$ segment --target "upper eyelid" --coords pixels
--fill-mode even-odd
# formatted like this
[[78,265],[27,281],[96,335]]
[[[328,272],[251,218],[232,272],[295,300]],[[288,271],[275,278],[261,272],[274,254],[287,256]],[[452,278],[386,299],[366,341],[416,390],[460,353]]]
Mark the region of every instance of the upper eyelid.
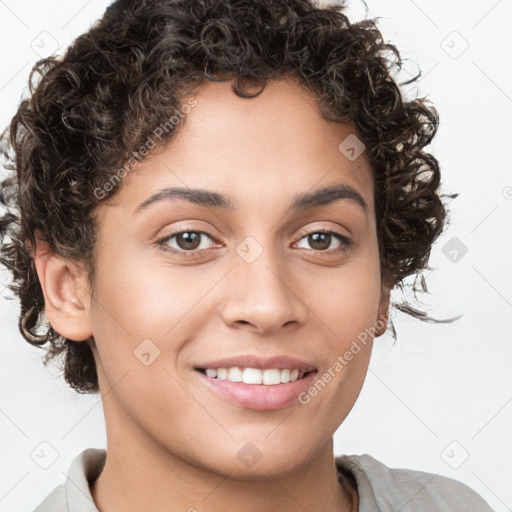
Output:
[[207,236],[212,239],[212,240],[217,241],[217,237],[216,237],[208,232],[201,229],[200,229],[181,228],[177,230],[169,233],[159,238],[158,240],[167,240],[172,238],[178,235],[183,233],[190,232],[202,234]]
[[311,229],[307,229],[300,231],[298,235],[299,239],[310,234],[317,233],[322,233],[322,232],[331,234],[336,235],[348,241],[350,240],[350,237],[342,233],[340,233],[338,229],[332,228],[315,228]]

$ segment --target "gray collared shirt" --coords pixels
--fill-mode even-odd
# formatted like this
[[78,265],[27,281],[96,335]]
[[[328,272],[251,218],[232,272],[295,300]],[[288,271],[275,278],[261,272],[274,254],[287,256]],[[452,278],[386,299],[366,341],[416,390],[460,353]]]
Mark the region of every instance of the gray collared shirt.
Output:
[[[489,506],[477,493],[461,482],[442,476],[415,470],[390,468],[368,455],[344,455],[335,457],[339,478],[350,478],[357,486],[359,501],[358,512],[493,512]],[[102,471],[106,458],[106,450],[102,449],[88,448],[79,454],[71,463],[65,483],[55,488],[34,512],[98,512],[90,492],[90,485]]]

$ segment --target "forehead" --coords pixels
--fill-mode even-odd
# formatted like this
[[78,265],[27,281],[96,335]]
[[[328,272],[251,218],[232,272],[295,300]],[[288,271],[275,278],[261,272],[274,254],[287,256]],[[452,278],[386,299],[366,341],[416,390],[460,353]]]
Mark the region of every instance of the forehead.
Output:
[[182,125],[168,144],[149,153],[136,169],[125,177],[118,192],[109,203],[113,205],[128,204],[133,213],[141,201],[164,187],[196,188],[227,191],[237,209],[249,201],[257,208],[269,203],[287,203],[299,193],[336,184],[345,184],[359,193],[367,204],[369,211],[373,211],[373,172],[363,153],[354,159],[344,151],[346,139],[350,141],[356,136],[353,125],[336,123],[324,119],[319,112],[316,99],[293,79],[268,81],[262,93],[254,98],[242,98],[233,93],[231,82],[206,83],[195,90],[195,105],[181,120]]

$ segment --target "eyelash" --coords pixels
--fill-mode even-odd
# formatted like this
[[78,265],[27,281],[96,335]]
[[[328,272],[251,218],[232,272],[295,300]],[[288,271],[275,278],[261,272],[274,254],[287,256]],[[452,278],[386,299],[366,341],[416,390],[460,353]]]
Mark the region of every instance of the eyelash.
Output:
[[[156,241],[157,244],[164,250],[172,253],[185,255],[185,257],[192,257],[201,252],[208,249],[197,249],[189,251],[181,249],[179,250],[167,247],[166,243],[176,236],[185,233],[193,233],[206,235],[208,237],[213,241],[218,243],[216,239],[206,232],[198,230],[189,230],[188,229],[174,232]],[[328,234],[334,236],[342,244],[339,248],[327,250],[322,250],[308,249],[311,251],[318,253],[326,253],[330,255],[334,252],[344,253],[348,250],[352,243],[348,238],[332,229],[326,229],[322,230],[315,230],[300,234],[299,241],[311,234]]]

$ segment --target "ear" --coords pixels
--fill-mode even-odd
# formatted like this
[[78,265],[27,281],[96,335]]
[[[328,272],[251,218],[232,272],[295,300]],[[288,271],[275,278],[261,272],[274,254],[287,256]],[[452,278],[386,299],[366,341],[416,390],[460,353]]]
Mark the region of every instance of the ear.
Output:
[[77,265],[73,265],[52,251],[48,243],[36,236],[36,248],[33,254],[34,262],[41,287],[43,292],[45,304],[45,314],[54,330],[64,337],[76,341],[88,340],[92,335],[89,319],[91,296],[87,288],[85,270],[81,269]]
[[390,289],[388,286],[383,284],[381,290],[381,294],[378,311],[378,317],[376,321],[375,325],[377,329],[375,337],[378,337],[385,333],[387,329],[389,318]]

